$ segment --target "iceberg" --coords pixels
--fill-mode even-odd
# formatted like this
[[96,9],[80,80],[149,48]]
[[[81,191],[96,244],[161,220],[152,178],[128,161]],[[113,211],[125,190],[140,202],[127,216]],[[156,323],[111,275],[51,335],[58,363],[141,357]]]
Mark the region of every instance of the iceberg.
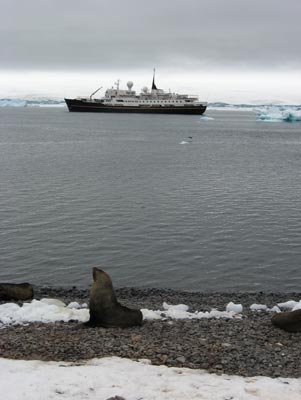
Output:
[[30,99],[14,98],[0,98],[0,107],[65,107],[65,103],[63,100],[44,98],[34,98]]
[[301,122],[301,108],[297,106],[271,106],[259,108],[255,110],[256,116],[257,121],[276,122]]

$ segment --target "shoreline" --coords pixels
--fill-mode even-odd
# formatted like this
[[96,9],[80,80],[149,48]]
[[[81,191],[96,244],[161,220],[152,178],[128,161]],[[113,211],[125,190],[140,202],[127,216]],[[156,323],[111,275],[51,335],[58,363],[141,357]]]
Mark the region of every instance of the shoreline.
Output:
[[[253,303],[261,304],[265,304],[270,308],[280,303],[293,299],[297,301],[301,300],[301,292],[295,291],[286,292],[274,291],[275,292],[251,291],[246,292],[240,291],[236,292],[232,291],[191,291],[168,288],[128,287],[118,287],[114,289],[118,301],[124,305],[133,308],[143,308],[158,309],[162,308],[163,302],[175,305],[178,304],[184,304],[188,305],[190,311],[209,311],[212,309],[225,310],[226,305],[230,302],[239,303],[243,305],[244,309],[244,313],[252,313],[249,308]],[[34,286],[34,299],[40,299],[44,297],[52,297],[61,300],[66,303],[74,301],[88,304],[91,286],[87,288],[68,287],[40,286]]]
[[[76,322],[37,323],[6,327],[0,330],[0,348],[2,357],[16,359],[34,359],[52,361],[67,361],[76,362],[89,359],[116,356],[135,360],[148,359],[155,365],[164,365],[174,367],[185,367],[193,369],[203,369],[213,373],[248,376],[262,376],[292,378],[301,378],[300,347],[301,333],[288,333],[275,328],[271,323],[272,312],[259,311],[255,312],[250,310],[250,305],[256,303],[274,307],[277,303],[293,300],[300,301],[301,292],[280,293],[250,292],[227,293],[217,292],[212,293],[179,291],[171,289],[141,288],[115,288],[118,301],[124,305],[137,308],[162,309],[162,302],[188,305],[190,311],[209,311],[213,308],[223,311],[230,301],[242,304],[244,308],[242,319],[160,320],[145,320],[142,326],[125,329],[115,328],[108,329],[100,328],[87,328]],[[59,299],[67,303],[74,301],[81,303],[89,301],[89,289],[49,287],[34,286],[36,300],[47,297]]]

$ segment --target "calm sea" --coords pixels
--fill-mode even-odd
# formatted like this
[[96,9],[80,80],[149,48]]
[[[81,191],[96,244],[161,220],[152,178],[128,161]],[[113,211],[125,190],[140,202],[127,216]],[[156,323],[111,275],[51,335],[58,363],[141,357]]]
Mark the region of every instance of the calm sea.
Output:
[[208,111],[207,116],[214,119],[204,120],[197,116],[127,115],[69,113],[63,108],[11,108],[0,108],[0,280],[13,282],[28,281],[34,284],[65,286],[76,285],[84,288],[91,282],[91,266],[99,265],[111,275],[115,286],[144,286],[216,291],[241,290],[288,291],[301,289],[301,124],[256,122],[253,112],[223,111]]

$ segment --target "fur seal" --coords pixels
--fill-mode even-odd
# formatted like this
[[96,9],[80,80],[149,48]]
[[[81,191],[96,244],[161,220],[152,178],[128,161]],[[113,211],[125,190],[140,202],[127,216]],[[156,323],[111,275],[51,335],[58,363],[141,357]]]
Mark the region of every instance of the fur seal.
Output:
[[115,327],[119,327],[124,328],[142,324],[142,311],[135,309],[131,309],[121,305],[117,300],[113,287],[111,279],[107,273],[95,267],[93,269],[93,283],[90,294],[90,301],[89,306],[90,314],[90,318],[86,325],[94,327],[98,326],[106,328]]
[[301,309],[298,310],[279,313],[273,316],[271,320],[274,325],[279,328],[289,332],[301,332]]
[[9,301],[13,300],[16,301],[21,301],[30,300],[32,299],[34,294],[33,291],[33,287],[28,283],[15,284],[11,283],[0,283],[0,300]]

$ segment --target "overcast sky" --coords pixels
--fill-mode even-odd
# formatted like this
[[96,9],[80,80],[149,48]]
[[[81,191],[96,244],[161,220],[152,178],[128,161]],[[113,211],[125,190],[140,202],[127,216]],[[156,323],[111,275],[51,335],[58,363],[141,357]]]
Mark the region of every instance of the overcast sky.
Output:
[[[121,78],[135,80],[133,73],[139,78],[151,75],[154,66],[163,82],[167,82],[170,75],[176,83],[178,76],[181,80],[201,77],[216,78],[222,86],[223,79],[229,80],[229,76],[249,79],[250,75],[268,78],[272,74],[276,80],[297,77],[301,70],[301,22],[301,0],[154,0],[116,0],[112,1],[96,0],[0,0],[1,11],[0,18],[0,39],[1,45],[0,72],[4,81],[10,76],[21,76],[36,71],[42,74],[70,77],[80,73],[90,77],[98,75],[109,77],[115,75]],[[248,85],[246,80],[246,85],[234,90],[248,90]],[[34,75],[31,77],[34,86]]]

